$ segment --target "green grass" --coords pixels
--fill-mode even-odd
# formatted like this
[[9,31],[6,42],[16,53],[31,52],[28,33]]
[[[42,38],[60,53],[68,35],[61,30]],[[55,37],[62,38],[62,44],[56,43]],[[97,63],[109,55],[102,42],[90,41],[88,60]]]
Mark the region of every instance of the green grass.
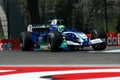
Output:
[[[108,22],[108,32],[117,32],[116,29],[117,23],[117,19],[112,19],[112,20]],[[95,28],[102,27],[106,30],[106,26],[105,21],[100,23],[101,22],[97,20],[97,21],[94,22],[94,26],[97,27]]]
[[0,39],[3,39],[3,35],[1,33],[0,35]]
[[117,20],[116,19],[112,20],[110,23],[109,21],[108,27],[108,31],[111,32],[117,32],[116,29],[117,24]]

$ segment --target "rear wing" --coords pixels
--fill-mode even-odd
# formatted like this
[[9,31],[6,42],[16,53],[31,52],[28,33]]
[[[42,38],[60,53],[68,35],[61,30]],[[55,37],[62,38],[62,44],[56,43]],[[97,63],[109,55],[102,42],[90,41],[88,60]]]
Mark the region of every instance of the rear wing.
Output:
[[30,32],[36,31],[40,31],[44,30],[49,29],[50,26],[48,25],[38,25],[40,24],[36,25],[29,24],[27,28],[27,31]]

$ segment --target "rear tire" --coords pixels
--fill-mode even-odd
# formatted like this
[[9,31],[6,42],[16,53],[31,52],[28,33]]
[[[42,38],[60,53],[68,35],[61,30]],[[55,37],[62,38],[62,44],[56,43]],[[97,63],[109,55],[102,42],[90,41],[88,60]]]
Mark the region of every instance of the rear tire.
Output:
[[22,51],[32,51],[34,47],[34,44],[30,37],[31,35],[31,33],[29,32],[22,32],[20,35],[20,46]]
[[48,41],[52,52],[55,52],[60,50],[60,48],[59,48],[63,40],[62,38],[62,34],[60,32],[56,31],[55,32],[51,32],[49,36],[49,41]]
[[104,50],[106,47],[106,43],[107,39],[106,34],[104,30],[105,29],[94,29],[93,31],[92,29],[91,36],[91,41],[93,39],[100,38],[103,42],[102,43],[92,44],[92,48],[95,50]]

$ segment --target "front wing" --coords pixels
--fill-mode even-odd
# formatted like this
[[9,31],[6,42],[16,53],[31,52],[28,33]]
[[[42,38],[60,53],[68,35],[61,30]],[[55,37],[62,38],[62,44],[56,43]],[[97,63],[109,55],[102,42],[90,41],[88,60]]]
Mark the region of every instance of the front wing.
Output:
[[96,39],[90,40],[87,42],[78,42],[70,41],[66,41],[66,45],[70,45],[73,46],[71,45],[76,46],[89,46],[93,44],[96,44],[104,42],[100,39],[98,38]]

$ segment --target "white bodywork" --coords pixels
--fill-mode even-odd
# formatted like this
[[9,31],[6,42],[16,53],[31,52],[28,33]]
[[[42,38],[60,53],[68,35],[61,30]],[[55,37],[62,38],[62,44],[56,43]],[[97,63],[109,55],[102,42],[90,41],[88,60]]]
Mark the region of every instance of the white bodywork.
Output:
[[90,41],[92,45],[93,44],[102,43],[103,41],[102,40],[98,38],[99,39],[94,39]]
[[[78,39],[77,38],[77,42],[72,42],[74,41],[67,40],[67,45],[81,46],[82,46],[84,42],[88,40],[88,37],[86,36],[87,35],[82,32],[73,32],[69,31],[71,32],[68,31],[67,32],[63,32],[63,36],[64,35],[68,33],[74,34]],[[102,40],[98,38],[99,39],[95,39],[91,40],[89,38],[88,45],[88,46],[92,44],[102,43],[103,41]]]

